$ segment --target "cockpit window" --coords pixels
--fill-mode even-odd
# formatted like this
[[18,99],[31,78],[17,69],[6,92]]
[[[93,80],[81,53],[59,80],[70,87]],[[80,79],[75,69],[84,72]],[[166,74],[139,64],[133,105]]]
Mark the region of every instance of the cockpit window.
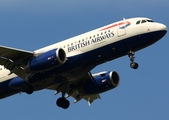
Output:
[[140,20],[136,22],[136,25],[143,23],[150,22],[155,22],[152,20],[149,19],[145,20]]
[[146,21],[147,20],[142,20],[141,24],[142,23],[145,23]]
[[152,20],[147,20],[147,22],[155,22]]
[[140,24],[140,20],[136,22],[136,24]]

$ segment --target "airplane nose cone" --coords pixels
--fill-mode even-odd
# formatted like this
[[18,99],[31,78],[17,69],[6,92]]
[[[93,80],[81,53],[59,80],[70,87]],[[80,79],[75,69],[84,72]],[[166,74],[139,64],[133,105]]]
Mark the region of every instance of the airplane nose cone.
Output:
[[167,32],[167,26],[163,24],[161,24],[161,30],[163,30]]
[[157,23],[156,26],[156,36],[158,39],[158,40],[162,38],[167,32],[167,28],[166,25],[159,23]]
[[167,32],[167,26],[163,24],[159,23],[156,27],[157,30],[159,31],[163,31]]

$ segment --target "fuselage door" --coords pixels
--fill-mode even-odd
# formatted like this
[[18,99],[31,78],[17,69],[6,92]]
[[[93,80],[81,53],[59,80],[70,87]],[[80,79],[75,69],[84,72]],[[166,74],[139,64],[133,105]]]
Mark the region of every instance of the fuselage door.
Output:
[[122,36],[126,34],[126,28],[125,30],[126,26],[126,20],[124,18],[124,21],[117,23],[117,31],[118,37]]

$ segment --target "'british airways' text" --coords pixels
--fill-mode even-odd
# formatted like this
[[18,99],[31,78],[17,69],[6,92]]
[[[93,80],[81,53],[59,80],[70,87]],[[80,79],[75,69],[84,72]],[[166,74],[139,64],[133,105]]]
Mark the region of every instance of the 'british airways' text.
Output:
[[68,46],[68,52],[69,52],[82,48],[87,46],[90,45],[97,43],[98,43],[105,40],[105,39],[114,37],[114,33],[112,32],[110,33],[109,33],[96,37],[93,38],[89,40],[82,41],[73,45],[72,44],[69,48]]

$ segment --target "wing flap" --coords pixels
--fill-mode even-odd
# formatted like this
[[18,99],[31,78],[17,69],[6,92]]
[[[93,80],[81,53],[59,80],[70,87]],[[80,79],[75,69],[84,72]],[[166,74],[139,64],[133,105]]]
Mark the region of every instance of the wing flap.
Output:
[[15,66],[12,60],[1,57],[0,58],[0,65],[4,65],[5,68],[9,69],[11,73],[14,73],[23,79],[26,80],[28,79],[29,74],[26,73],[22,68],[23,67]]
[[88,95],[82,96],[81,96],[77,93],[73,93],[71,96],[75,99],[74,102],[75,103],[76,103],[82,99],[86,100],[87,101],[89,106],[91,106],[92,102],[97,99],[100,98],[101,98],[99,94]]
[[27,63],[29,58],[33,57],[34,53],[33,55],[33,52],[17,49],[3,46],[2,46],[0,46],[0,65],[4,65],[4,67],[8,69],[8,71],[9,69],[11,73],[14,73],[25,80],[27,80],[29,75],[33,73],[29,73],[28,75],[27,71],[26,73],[22,67],[25,63]]
[[92,95],[84,96],[84,98],[87,102],[88,100],[88,105],[90,106],[93,101],[99,98],[100,100],[101,98],[99,94],[96,94]]

